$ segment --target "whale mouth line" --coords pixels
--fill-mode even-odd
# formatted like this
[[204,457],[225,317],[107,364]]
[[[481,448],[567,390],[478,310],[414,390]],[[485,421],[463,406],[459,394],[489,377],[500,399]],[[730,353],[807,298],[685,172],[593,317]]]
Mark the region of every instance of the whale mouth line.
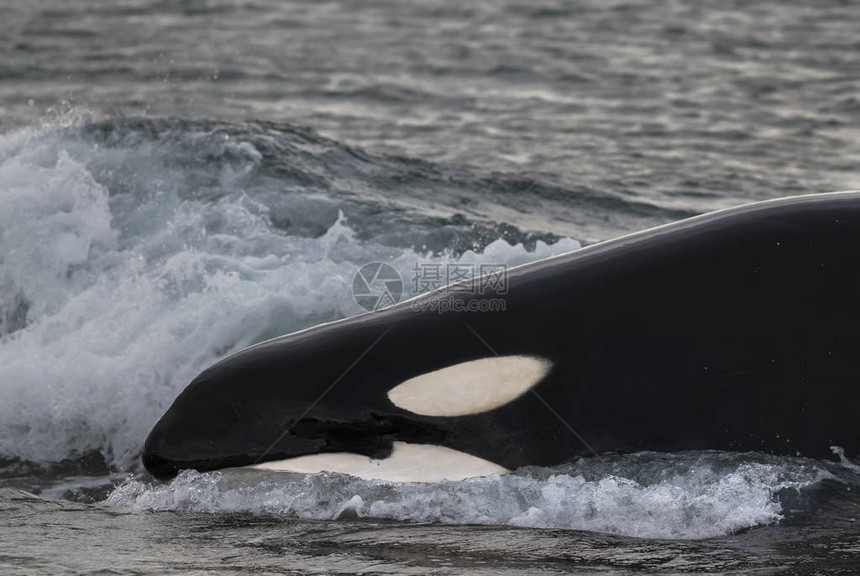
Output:
[[332,472],[346,474],[366,480],[377,480],[395,482],[413,482],[432,483],[444,481],[458,481],[473,477],[508,474],[510,470],[490,461],[443,446],[428,444],[416,444],[394,441],[390,457],[379,459],[349,452],[311,454],[283,460],[268,461],[243,467],[258,470],[310,474],[322,472]]

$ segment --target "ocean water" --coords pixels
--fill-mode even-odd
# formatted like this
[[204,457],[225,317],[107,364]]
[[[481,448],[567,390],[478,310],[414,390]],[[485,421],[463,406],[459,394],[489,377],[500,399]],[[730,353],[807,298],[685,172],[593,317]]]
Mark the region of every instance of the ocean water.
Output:
[[[553,467],[435,485],[370,482],[336,474],[282,475],[254,471],[186,472],[170,483],[156,482],[139,465],[140,446],[150,428],[196,373],[228,354],[269,337],[362,312],[351,293],[354,274],[364,263],[388,262],[406,279],[416,265],[519,264],[713,209],[785,195],[860,188],[860,4],[848,1],[795,2],[595,1],[565,2],[306,2],[265,0],[111,1],[0,3],[0,572],[11,574],[579,574],[608,573],[860,574],[860,469],[835,447],[830,461],[715,452],[605,454]],[[405,282],[406,297],[421,288]]]

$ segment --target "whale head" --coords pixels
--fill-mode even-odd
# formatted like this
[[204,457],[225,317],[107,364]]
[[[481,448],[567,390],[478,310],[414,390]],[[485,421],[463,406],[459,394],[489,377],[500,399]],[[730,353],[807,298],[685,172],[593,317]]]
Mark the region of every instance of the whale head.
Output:
[[533,354],[494,355],[484,348],[464,345],[438,348],[434,357],[420,341],[405,346],[393,323],[381,322],[383,314],[373,314],[275,339],[234,354],[201,373],[178,397],[150,432],[141,454],[145,468],[159,479],[173,478],[182,469],[211,470],[232,467],[247,467],[296,472],[334,471],[369,478],[408,481],[433,481],[501,473],[526,461],[525,452],[540,453],[539,442],[521,438],[523,431],[543,426],[513,407],[552,371],[552,361]]

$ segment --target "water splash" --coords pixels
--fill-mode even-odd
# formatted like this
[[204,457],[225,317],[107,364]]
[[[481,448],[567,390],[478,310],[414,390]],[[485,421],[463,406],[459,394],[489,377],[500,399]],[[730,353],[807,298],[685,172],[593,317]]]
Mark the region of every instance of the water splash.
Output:
[[339,474],[283,475],[237,470],[208,473],[185,471],[169,484],[149,484],[132,479],[116,488],[105,502],[111,506],[141,510],[175,510],[212,513],[241,512],[322,520],[349,517],[388,519],[425,523],[505,525],[527,527],[584,530],[650,538],[696,539],[720,536],[747,528],[778,522],[783,516],[780,494],[813,486],[819,478],[816,466],[808,461],[721,453],[691,453],[672,455],[644,454],[583,459],[573,464],[547,469],[525,469],[513,474],[431,484],[367,481]]
[[[416,214],[395,210],[382,213],[375,199],[350,198],[338,182],[356,165],[344,165],[352,156],[336,145],[304,130],[257,126],[121,119],[86,125],[60,123],[0,135],[0,457],[52,463],[97,450],[113,468],[136,468],[141,444],[148,431],[178,393],[199,371],[227,354],[264,339],[361,312],[350,293],[353,275],[364,263],[389,262],[407,278],[413,265],[428,262],[487,262],[517,264],[573,249],[579,244],[565,239],[552,245],[533,239],[529,248],[496,238],[456,252],[412,249],[425,243],[422,231],[408,238]],[[389,216],[383,236],[375,236],[375,220]],[[460,225],[448,233],[471,234],[468,223]],[[468,245],[489,229],[481,227]]]

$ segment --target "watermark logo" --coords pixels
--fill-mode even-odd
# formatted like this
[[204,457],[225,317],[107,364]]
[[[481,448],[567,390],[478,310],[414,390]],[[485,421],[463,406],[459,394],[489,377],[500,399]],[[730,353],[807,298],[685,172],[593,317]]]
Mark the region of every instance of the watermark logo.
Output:
[[506,301],[502,298],[482,298],[464,299],[460,296],[444,292],[440,293],[435,292],[421,295],[412,300],[410,307],[414,312],[434,312],[440,314],[452,312],[456,313],[471,312],[506,312]]
[[480,295],[491,293],[498,295],[503,295],[507,293],[507,266],[503,264],[446,263],[423,263],[412,266],[412,288],[414,293],[421,293],[438,289],[450,284],[467,280],[473,280],[469,289],[469,293]]
[[374,262],[362,266],[354,275],[352,290],[355,301],[360,307],[369,312],[381,310],[397,304],[401,299],[403,292],[403,281],[397,270],[389,264]]
[[[443,263],[418,263],[411,268],[411,286],[413,293],[423,293],[411,303],[414,311],[452,312],[496,312],[505,310],[505,299],[498,297],[507,294],[507,266],[503,264]],[[389,264],[374,262],[361,267],[354,276],[352,290],[355,301],[363,309],[370,312],[382,310],[398,303],[403,295],[404,282],[397,270]],[[460,283],[455,291],[439,290],[453,283]],[[488,296],[483,298],[472,298],[468,296]]]

